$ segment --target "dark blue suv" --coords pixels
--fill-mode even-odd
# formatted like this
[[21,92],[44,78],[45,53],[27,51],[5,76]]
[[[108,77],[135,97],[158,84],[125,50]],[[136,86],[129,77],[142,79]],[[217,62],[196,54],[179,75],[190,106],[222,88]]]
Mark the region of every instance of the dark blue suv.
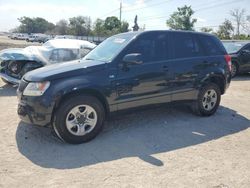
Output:
[[18,96],[19,100],[18,113],[21,119],[26,122],[42,126],[50,125],[61,139],[69,143],[77,144],[86,142],[92,139],[101,131],[105,118],[113,112],[144,106],[149,106],[177,101],[186,101],[190,102],[192,108],[195,113],[205,117],[215,113],[219,105],[222,93],[224,94],[229,85],[231,78],[231,59],[224,48],[222,44],[215,36],[208,34],[192,32],[174,31],[147,31],[145,32],[134,32],[119,34],[108,38],[87,55],[84,59],[50,66],[35,70],[28,73],[23,77],[18,89]]

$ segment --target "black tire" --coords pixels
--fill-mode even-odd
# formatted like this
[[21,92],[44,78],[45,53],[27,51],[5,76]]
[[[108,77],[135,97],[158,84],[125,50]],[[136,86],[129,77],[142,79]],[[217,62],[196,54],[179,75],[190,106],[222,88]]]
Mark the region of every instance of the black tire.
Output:
[[[221,93],[220,89],[217,85],[213,83],[209,83],[201,89],[198,95],[198,97],[197,101],[193,102],[192,107],[193,112],[197,115],[202,116],[210,116],[214,114],[217,110],[219,106],[221,98]],[[215,101],[214,105],[212,109],[206,109],[203,104],[203,101],[206,93],[211,90],[215,91],[215,92],[217,96],[216,103]]]
[[1,78],[4,83],[7,84],[14,85],[3,78]]
[[[64,101],[59,107],[56,111],[52,127],[59,138],[68,143],[73,144],[79,144],[90,141],[91,140],[97,136],[100,132],[102,130],[105,118],[105,111],[103,106],[100,101],[96,98],[91,96],[86,95],[82,95],[80,96],[73,96],[69,99]],[[66,124],[66,120],[68,113],[75,107],[79,105],[88,105],[92,107],[95,111],[97,115],[97,122],[92,131],[82,136],[77,136],[73,134],[67,129]]]
[[232,66],[231,77],[234,78],[238,73],[238,64],[236,62],[232,62]]

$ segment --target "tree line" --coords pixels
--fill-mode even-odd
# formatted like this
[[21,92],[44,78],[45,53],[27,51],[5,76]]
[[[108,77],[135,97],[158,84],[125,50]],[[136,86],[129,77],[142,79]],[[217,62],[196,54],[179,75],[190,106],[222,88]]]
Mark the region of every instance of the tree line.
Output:
[[[91,35],[98,36],[110,36],[118,33],[125,32],[129,31],[129,26],[128,22],[124,21],[120,21],[117,17],[113,16],[108,17],[104,20],[99,18],[92,24],[91,18],[87,16],[78,16],[76,17],[72,17],[67,20],[63,19],[59,21],[55,24],[49,22],[43,18],[36,18],[24,17],[18,18],[20,25],[12,31],[14,32],[27,33],[43,33],[57,35],[64,35],[87,36]],[[246,15],[245,9],[236,9],[230,11],[229,14],[231,16],[231,20],[227,19],[219,25],[217,31],[210,27],[201,27],[199,31],[211,33],[217,35],[221,39],[250,39],[250,15]],[[185,6],[177,8],[177,11],[174,11],[166,22],[166,26],[173,30],[195,30],[195,24],[197,23],[197,19],[193,18],[194,10],[189,6],[185,5]],[[137,15],[135,18],[135,26],[132,27],[134,31],[139,29],[137,22]]]
[[101,36],[110,36],[118,33],[125,32],[129,31],[129,26],[128,22],[124,21],[120,21],[117,17],[114,16],[108,17],[104,20],[98,19],[92,24],[91,18],[86,16],[78,16],[76,17],[72,17],[67,20],[63,19],[59,21],[55,24],[49,22],[43,18],[37,17],[36,18],[24,17],[18,18],[20,25],[16,28],[12,30],[12,32],[23,33],[44,33],[54,35],[65,35],[86,36],[94,35]]
[[[245,9],[235,9],[228,12],[231,17],[232,21],[228,20],[230,19],[226,19],[223,23],[219,25],[217,30],[215,31],[210,27],[203,27],[199,30],[203,32],[211,33],[218,36],[221,39],[231,39],[250,40],[250,15],[246,15],[246,13]],[[178,30],[195,30],[194,28],[195,24],[198,20],[192,17],[194,13],[193,9],[189,6],[184,6],[176,9],[178,10],[174,12],[174,13],[170,15],[170,17],[166,22],[167,26],[171,29]]]

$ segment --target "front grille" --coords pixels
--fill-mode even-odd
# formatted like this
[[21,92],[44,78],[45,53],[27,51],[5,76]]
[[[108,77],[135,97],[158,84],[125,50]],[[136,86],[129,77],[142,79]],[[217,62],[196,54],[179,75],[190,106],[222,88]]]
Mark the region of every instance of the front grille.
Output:
[[19,84],[18,91],[23,92],[26,87],[27,87],[28,83],[29,82],[27,82],[23,79],[22,79]]

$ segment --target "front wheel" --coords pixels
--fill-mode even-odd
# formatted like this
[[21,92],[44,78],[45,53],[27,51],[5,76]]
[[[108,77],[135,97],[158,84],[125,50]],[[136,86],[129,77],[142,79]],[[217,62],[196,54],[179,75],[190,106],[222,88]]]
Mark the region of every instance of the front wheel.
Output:
[[199,92],[197,101],[194,102],[192,107],[195,114],[202,116],[209,116],[214,114],[217,110],[220,103],[221,97],[221,93],[220,89],[217,84],[210,83],[201,89],[201,91]]
[[89,141],[97,136],[102,129],[105,117],[105,113],[104,108],[100,101],[94,97],[84,95],[86,96],[75,96],[63,102],[60,106],[56,112],[55,117],[53,124],[53,128],[58,137],[62,139],[62,140],[71,144],[80,144]]

